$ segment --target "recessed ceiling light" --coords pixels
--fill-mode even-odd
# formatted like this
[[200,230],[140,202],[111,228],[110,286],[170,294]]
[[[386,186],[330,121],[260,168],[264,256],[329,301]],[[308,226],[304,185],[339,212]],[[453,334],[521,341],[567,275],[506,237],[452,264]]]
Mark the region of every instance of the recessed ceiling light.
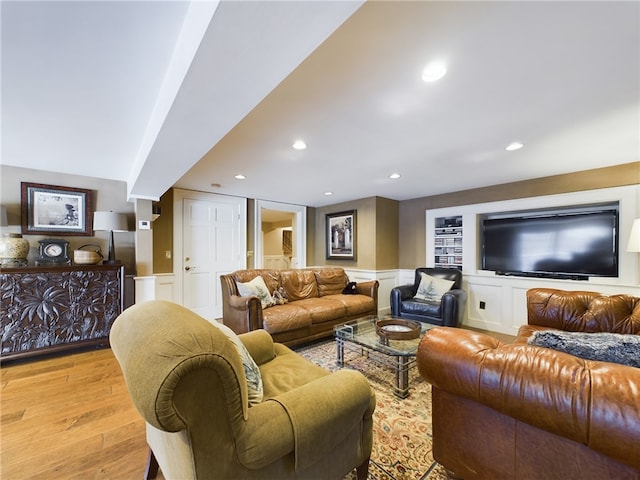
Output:
[[242,174],[238,174],[233,177],[239,180],[243,180],[246,179],[246,176]]
[[524,146],[522,143],[518,142],[511,142],[505,149],[505,150],[510,151],[514,151],[520,149]]
[[426,82],[434,82],[442,78],[446,74],[447,70],[446,65],[442,62],[432,62],[426,66],[423,70],[422,75],[422,79]]
[[296,140],[293,144],[293,148],[299,150],[303,150],[307,148],[307,144],[304,141],[300,140]]
[[398,173],[393,173],[388,177],[392,179],[397,179],[401,177],[402,176]]
[[323,194],[326,196],[330,196],[334,194],[332,193],[334,192],[328,191]]

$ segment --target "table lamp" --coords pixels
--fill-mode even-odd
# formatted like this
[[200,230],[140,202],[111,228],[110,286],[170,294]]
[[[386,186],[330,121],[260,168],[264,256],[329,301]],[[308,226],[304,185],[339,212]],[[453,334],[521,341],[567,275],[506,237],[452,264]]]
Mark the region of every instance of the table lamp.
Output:
[[93,226],[93,231],[110,231],[109,244],[108,259],[103,262],[105,264],[119,264],[120,260],[116,260],[114,240],[114,232],[124,232],[128,231],[127,224],[127,218],[125,214],[120,214],[109,211],[94,211]]

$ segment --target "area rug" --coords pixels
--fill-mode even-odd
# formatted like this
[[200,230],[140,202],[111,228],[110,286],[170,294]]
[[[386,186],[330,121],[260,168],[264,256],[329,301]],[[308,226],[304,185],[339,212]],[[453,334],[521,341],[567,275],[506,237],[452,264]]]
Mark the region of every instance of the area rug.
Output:
[[[345,368],[357,370],[366,376],[376,394],[376,409],[374,413],[373,444],[368,480],[443,480],[447,478],[444,469],[433,460],[432,451],[431,422],[431,398],[430,386],[419,375],[417,368],[410,370],[410,396],[405,399],[399,399],[392,392],[394,377],[393,371],[388,367],[380,365],[358,352],[352,352],[345,350]],[[336,343],[332,340],[307,346],[296,348],[296,352],[330,371],[335,371],[341,368],[336,365]],[[349,480],[355,479],[355,473],[344,479]]]

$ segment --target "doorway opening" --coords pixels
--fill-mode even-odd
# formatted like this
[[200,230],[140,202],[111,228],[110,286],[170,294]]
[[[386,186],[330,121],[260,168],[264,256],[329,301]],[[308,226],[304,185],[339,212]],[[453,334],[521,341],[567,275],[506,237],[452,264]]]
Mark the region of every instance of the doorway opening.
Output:
[[254,262],[255,268],[283,269],[294,268],[301,268],[306,266],[306,207],[258,200],[255,204],[255,257]]

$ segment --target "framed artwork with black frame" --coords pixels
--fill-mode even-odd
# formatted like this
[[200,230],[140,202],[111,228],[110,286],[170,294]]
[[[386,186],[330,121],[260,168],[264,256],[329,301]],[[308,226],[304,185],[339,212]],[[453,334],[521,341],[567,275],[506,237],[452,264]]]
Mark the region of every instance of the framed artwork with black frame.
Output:
[[43,235],[53,234],[58,235],[88,236],[92,235],[91,223],[92,201],[92,190],[86,189],[21,182],[21,212],[22,234]]
[[326,214],[326,259],[356,260],[356,210],[351,210],[338,213]]

